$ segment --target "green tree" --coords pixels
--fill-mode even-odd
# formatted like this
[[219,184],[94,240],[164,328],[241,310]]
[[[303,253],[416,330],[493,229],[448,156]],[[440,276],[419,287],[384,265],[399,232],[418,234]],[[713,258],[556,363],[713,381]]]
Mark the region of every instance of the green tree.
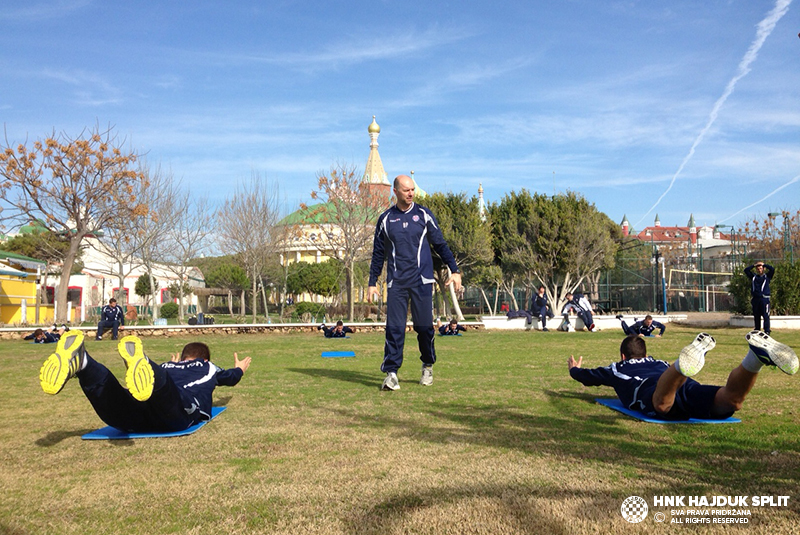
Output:
[[289,266],[289,273],[287,281],[287,287],[291,293],[298,294],[307,293],[330,297],[339,293],[341,289],[339,281],[341,273],[341,264],[333,258],[325,262],[314,264],[306,262],[295,262]]
[[[465,285],[469,280],[469,272],[473,268],[490,266],[493,259],[491,224],[480,219],[478,198],[474,196],[468,199],[466,193],[434,193],[419,202],[433,211],[443,235],[459,266]],[[442,296],[449,290],[456,317],[464,320],[452,284],[449,289],[443,285],[449,277],[449,269],[433,250],[435,272],[434,276]],[[449,316],[445,299],[443,299],[444,307],[443,316]]]
[[550,197],[539,194],[532,195],[523,189],[519,194],[512,192],[504,197],[499,204],[492,207],[491,213],[493,224],[495,253],[505,275],[517,278],[528,288],[541,284],[545,286],[552,303],[557,306],[563,293],[570,292],[586,283],[596,284],[596,277],[602,270],[614,267],[614,256],[621,236],[617,225],[579,194],[569,192]]
[[149,276],[145,273],[138,277],[135,286],[135,295],[142,297],[148,297],[152,294],[151,286],[151,282]]
[[227,302],[230,316],[234,317],[233,308],[233,296],[234,292],[241,293],[250,286],[250,281],[244,269],[230,261],[230,257],[225,257],[229,260],[226,262],[216,262],[208,264],[214,266],[205,274],[205,280],[208,287],[226,289],[228,292]]

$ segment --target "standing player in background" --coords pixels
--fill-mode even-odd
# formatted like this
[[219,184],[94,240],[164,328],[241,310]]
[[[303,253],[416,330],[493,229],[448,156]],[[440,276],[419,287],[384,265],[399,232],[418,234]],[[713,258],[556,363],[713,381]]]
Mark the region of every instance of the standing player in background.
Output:
[[744,273],[751,281],[751,302],[754,319],[754,330],[761,330],[761,319],[763,316],[764,324],[764,332],[770,335],[770,282],[774,275],[775,271],[774,267],[760,261],[744,269]]

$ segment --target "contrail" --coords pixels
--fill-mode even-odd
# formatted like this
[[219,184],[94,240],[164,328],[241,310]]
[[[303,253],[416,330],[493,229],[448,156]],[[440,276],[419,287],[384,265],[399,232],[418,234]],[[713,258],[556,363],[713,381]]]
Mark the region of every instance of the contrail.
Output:
[[750,66],[757,56],[758,52],[767,38],[774,29],[777,23],[787,11],[792,0],[777,0],[775,6],[762,21],[758,24],[755,38],[739,64],[737,73],[728,83],[722,95],[716,102],[710,114],[707,124],[698,135],[685,158],[672,178],[668,187],[651,207],[633,227],[638,227],[644,218],[655,209],[671,189],[685,166],[694,154],[696,148],[700,143],[715,121],[722,106],[733,91],[737,82],[750,72]]
[[800,181],[800,175],[793,177],[793,179],[777,188],[776,189],[759,200],[745,207],[733,214],[720,221],[722,223],[734,217],[758,204],[762,202],[792,184]]

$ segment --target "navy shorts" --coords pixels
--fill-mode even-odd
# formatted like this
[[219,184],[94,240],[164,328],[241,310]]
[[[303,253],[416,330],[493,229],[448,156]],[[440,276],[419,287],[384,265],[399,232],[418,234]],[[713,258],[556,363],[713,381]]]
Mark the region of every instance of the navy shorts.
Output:
[[726,419],[733,415],[735,411],[731,411],[721,414],[715,414],[713,410],[715,396],[721,387],[714,385],[704,385],[688,377],[686,382],[677,390],[674,403],[670,411],[665,415],[656,413],[652,403],[652,395],[655,390],[655,384],[646,392],[642,392],[640,399],[646,407],[641,411],[649,416],[666,420],[685,420],[690,418],[705,419]]

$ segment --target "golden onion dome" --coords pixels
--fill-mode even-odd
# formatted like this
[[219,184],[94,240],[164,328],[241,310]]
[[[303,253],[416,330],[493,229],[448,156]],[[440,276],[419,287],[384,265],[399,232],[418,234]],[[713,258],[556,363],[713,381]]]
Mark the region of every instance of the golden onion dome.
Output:
[[374,114],[373,116],[373,120],[371,124],[369,125],[368,130],[369,133],[380,133],[380,126],[376,123]]

